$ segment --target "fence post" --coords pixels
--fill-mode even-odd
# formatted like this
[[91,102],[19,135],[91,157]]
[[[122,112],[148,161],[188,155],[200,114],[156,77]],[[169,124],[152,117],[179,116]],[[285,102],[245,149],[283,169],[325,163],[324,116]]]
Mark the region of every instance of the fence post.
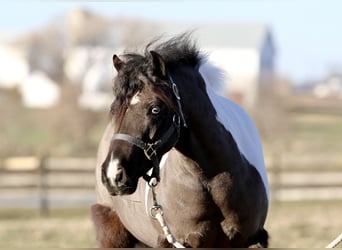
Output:
[[41,217],[45,217],[49,215],[48,198],[48,192],[47,177],[47,173],[46,162],[47,156],[46,154],[42,154],[40,158],[40,164],[38,169],[39,173],[38,187],[39,203],[39,214]]

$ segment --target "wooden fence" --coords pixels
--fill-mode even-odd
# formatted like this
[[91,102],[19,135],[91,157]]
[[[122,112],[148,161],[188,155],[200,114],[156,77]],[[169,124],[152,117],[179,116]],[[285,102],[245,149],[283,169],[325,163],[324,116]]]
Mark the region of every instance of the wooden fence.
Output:
[[295,155],[288,153],[284,153],[272,156],[266,156],[266,166],[268,166],[268,177],[271,190],[271,199],[278,201],[324,200],[342,199],[342,155],[319,155],[321,154],[311,155],[307,154]]
[[[49,206],[86,204],[88,205],[95,202],[95,178],[94,169],[96,165],[96,159],[92,158],[65,158],[43,157],[13,157],[0,160],[0,206],[17,206],[21,205],[26,206],[38,206],[42,215],[48,214]],[[313,156],[293,156],[283,155],[278,156],[266,157],[266,164],[268,167],[268,175],[271,188],[271,199],[279,201],[292,200],[342,199],[342,157],[333,157],[323,160],[319,155]]]
[[92,158],[75,158],[31,157],[12,157],[4,159],[0,162],[0,205],[5,206],[38,206],[42,215],[48,214],[50,206],[89,204],[95,202],[95,176],[94,171],[96,164],[96,159]]

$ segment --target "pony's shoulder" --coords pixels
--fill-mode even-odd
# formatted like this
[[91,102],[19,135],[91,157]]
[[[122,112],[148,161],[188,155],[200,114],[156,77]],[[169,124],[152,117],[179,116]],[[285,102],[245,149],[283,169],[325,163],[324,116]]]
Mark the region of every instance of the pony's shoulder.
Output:
[[199,70],[206,84],[207,93],[211,102],[215,109],[217,121],[221,123],[232,136],[238,147],[241,153],[258,171],[265,185],[265,188],[268,189],[268,184],[263,155],[261,140],[257,128],[247,112],[237,104],[215,93],[213,88],[217,83],[211,82],[217,80],[215,77],[215,67],[208,65]]

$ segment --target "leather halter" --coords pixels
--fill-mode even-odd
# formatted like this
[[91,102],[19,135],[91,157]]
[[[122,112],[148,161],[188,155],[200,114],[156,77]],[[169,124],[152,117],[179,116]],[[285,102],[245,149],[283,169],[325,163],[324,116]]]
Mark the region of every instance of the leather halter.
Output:
[[[145,174],[144,173],[143,178],[151,185],[156,185],[160,180],[159,167],[160,161],[159,163],[159,158],[156,152],[167,143],[176,135],[175,141],[172,146],[174,146],[178,141],[180,134],[180,126],[182,121],[183,128],[187,126],[182,109],[180,100],[181,100],[177,86],[174,82],[171,76],[169,74],[169,80],[173,93],[176,98],[178,107],[178,113],[174,114],[172,123],[169,128],[165,133],[160,139],[156,141],[151,143],[147,143],[140,139],[127,134],[117,133],[112,136],[112,141],[116,140],[120,140],[128,142],[138,147],[144,151],[145,155],[148,160],[152,161],[153,166],[151,175]],[[152,183],[152,178],[156,178],[157,183]]]

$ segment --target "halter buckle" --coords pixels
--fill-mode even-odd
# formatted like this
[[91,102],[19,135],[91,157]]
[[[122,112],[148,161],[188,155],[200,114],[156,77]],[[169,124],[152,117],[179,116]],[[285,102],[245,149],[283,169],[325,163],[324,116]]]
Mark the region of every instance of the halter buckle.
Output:
[[180,116],[176,114],[173,116],[173,123],[177,129],[178,128],[180,127],[180,121],[181,123],[180,118]]
[[153,158],[157,156],[157,153],[153,146],[155,145],[153,144],[148,143],[146,148],[144,150],[145,155],[147,158],[147,159],[152,161]]
[[156,219],[156,216],[159,212],[162,216],[164,213],[162,206],[158,204],[154,205],[153,205],[150,210],[150,216],[155,219]]

